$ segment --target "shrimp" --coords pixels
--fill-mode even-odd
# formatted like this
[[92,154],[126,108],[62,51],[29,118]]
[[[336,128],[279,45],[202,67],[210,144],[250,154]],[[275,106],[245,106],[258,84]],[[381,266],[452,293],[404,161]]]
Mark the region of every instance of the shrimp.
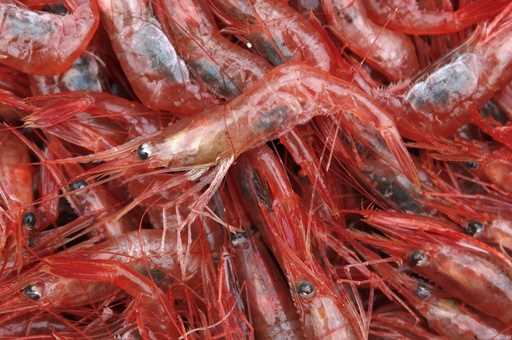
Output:
[[[403,135],[417,141],[432,140],[426,136],[431,133],[435,136],[448,136],[454,133],[459,127],[468,122],[470,114],[484,104],[512,79],[512,50],[509,43],[512,32],[512,3],[490,23],[479,26],[467,42],[453,53],[442,59],[436,67],[417,79],[402,97],[401,112],[394,117],[397,124]],[[411,126],[411,121],[417,121],[416,126]],[[390,104],[390,100],[384,98],[383,102]]]
[[[417,224],[397,224],[394,218],[381,219],[378,212],[363,212],[366,222],[390,235],[394,241],[378,237],[370,236],[364,237],[362,241],[377,247],[402,260],[409,265],[410,269],[423,275],[434,282],[451,295],[485,314],[495,318],[506,324],[512,320],[512,315],[509,311],[512,301],[512,274],[510,270],[512,264],[508,258],[493,248],[466,235],[453,231],[436,227],[423,222],[419,228]],[[413,215],[410,220],[415,220]],[[473,278],[468,281],[467,277]]]
[[419,71],[419,62],[412,42],[407,36],[391,31],[372,22],[368,17],[361,0],[322,0],[322,5],[325,15],[333,33],[342,41],[346,44],[348,48],[361,57],[392,81],[396,81],[408,78],[412,76]]
[[33,183],[34,169],[31,163],[29,151],[11,132],[7,131],[0,132],[0,147],[2,156],[0,159],[0,188],[1,198],[0,225],[0,249],[5,249],[8,240],[15,243],[16,264],[21,265],[22,260],[21,251],[26,243],[28,230],[35,228],[38,223],[34,210],[33,205],[34,196],[33,191]]
[[[431,329],[442,335],[452,338],[463,339],[511,339],[510,335],[501,333],[505,327],[501,323],[491,318],[480,315],[465,307],[463,304],[456,300],[443,297],[442,293],[400,272],[387,263],[381,261],[371,265],[381,277],[401,294],[409,304],[423,316]],[[360,254],[369,260],[373,261],[381,259],[374,252],[351,240],[351,244],[355,247]],[[360,238],[364,239],[360,232],[352,232],[350,237]]]
[[[343,81],[311,67],[300,65],[285,65],[270,72],[247,89],[244,93],[227,104],[215,107],[199,117],[184,119],[149,137],[135,139],[113,150],[76,158],[71,161],[111,160],[124,157],[128,163],[137,164],[144,162],[152,167],[162,166],[177,170],[211,166],[232,156],[236,157],[248,150],[286,133],[296,125],[305,123],[315,115],[325,115],[354,109],[353,115],[346,120],[357,118],[366,123],[372,122],[367,133],[375,133],[390,150],[391,157],[407,176],[414,177],[415,169],[397,131],[388,115],[376,106],[362,93]],[[343,122],[342,126],[350,129],[350,125]],[[131,153],[136,150],[135,155]]]
[[68,69],[72,64],[83,52],[92,38],[99,24],[99,13],[95,0],[76,0],[68,4],[73,13],[63,16],[53,14],[33,11],[11,2],[0,4],[0,20],[2,24],[0,28],[0,63],[29,74],[52,75],[61,73]]
[[[97,211],[110,212],[114,211],[117,205],[117,197],[107,190],[106,186],[98,185],[89,186],[85,180],[77,180],[71,183],[68,179],[69,187],[66,197],[74,209],[79,215],[90,214]],[[134,230],[137,225],[137,221],[134,216],[130,216],[124,215],[120,219],[110,221],[107,219],[101,230],[101,234],[103,234],[107,237],[116,237],[130,231]],[[54,158],[63,158],[71,156],[69,152],[56,138],[51,138],[47,144],[49,150],[52,154]],[[65,164],[64,172],[67,176],[62,176],[63,178],[72,179],[78,178],[84,171],[79,164]]]
[[214,94],[223,98],[231,98],[240,94],[244,87],[250,83],[262,77],[270,68],[266,61],[223,37],[215,25],[213,18],[207,7],[198,0],[179,1],[175,0],[157,0],[157,13],[164,29],[175,46],[178,53],[184,60],[196,76],[203,81]]
[[[157,271],[162,272],[172,278],[185,282],[192,282],[197,276],[199,265],[197,242],[193,242],[187,256],[177,250],[178,239],[175,234],[170,233],[164,238],[161,230],[142,230],[124,234],[112,239],[94,245],[76,249],[71,249],[66,252],[46,257],[39,265],[19,276],[12,285],[6,288],[3,292],[6,299],[2,305],[2,314],[18,311],[26,312],[50,306],[57,308],[70,308],[84,306],[96,302],[104,300],[116,292],[115,287],[99,278],[97,282],[91,282],[84,284],[80,277],[75,278],[53,275],[48,265],[52,263],[56,264],[62,260],[68,263],[81,260],[85,261],[110,264],[123,264],[134,270],[145,274]],[[70,266],[71,270],[75,270],[77,275],[86,273],[76,271],[77,267]],[[105,271],[113,267],[106,266]],[[79,267],[84,269],[93,267]]]
[[98,3],[102,16],[103,23],[112,44],[113,49],[135,93],[144,105],[154,110],[170,111],[174,113],[186,115],[199,112],[211,105],[216,102],[191,76],[183,60],[178,56],[174,47],[166,36],[157,20],[153,17],[147,0],[140,1],[136,0],[125,1],[117,0],[99,0]]
[[275,158],[271,151],[265,148],[260,148],[253,151],[239,161],[237,172],[237,180],[241,191],[246,198],[251,218],[262,230],[269,244],[272,251],[277,258],[287,277],[294,301],[299,313],[307,337],[335,339],[335,338],[358,339],[362,337],[362,332],[356,312],[352,302],[345,291],[334,292],[333,288],[325,274],[313,261],[309,243],[309,236],[312,230],[308,230],[305,217],[301,210],[300,204],[296,195],[291,190],[290,185],[281,164]]
[[273,339],[284,336],[288,339],[301,339],[300,324],[285,282],[265,247],[256,234],[250,236],[239,233],[232,235],[231,243],[234,249],[236,269],[247,296],[252,324],[256,337],[263,339]]
[[435,10],[421,9],[416,1],[388,0],[362,0],[368,12],[370,18],[380,25],[385,26],[394,31],[414,35],[428,35],[443,34],[459,32],[473,25],[485,20],[490,19],[501,12],[505,6],[509,4],[509,0],[478,0],[462,6],[457,11]]
[[325,140],[325,145],[332,148],[333,155],[343,170],[348,172],[349,180],[356,189],[383,207],[392,207],[399,210],[416,213],[429,213],[429,210],[422,201],[421,188],[409,177],[394,164],[393,157],[386,152],[381,141],[375,139],[373,135],[365,133],[366,127],[362,121],[352,125],[353,132],[344,131],[342,135],[338,135],[339,127],[327,119],[318,119],[316,122],[320,133],[319,138]]
[[46,260],[45,270],[54,275],[70,279],[81,280],[78,282],[99,282],[112,284],[123,290],[134,298],[136,318],[136,322],[140,333],[145,339],[176,339],[184,332],[183,327],[172,305],[161,289],[156,286],[152,281],[124,264],[113,261],[103,260],[86,260],[54,257]]
[[231,32],[248,42],[249,48],[253,48],[273,65],[280,65],[287,61],[302,61],[325,71],[336,70],[341,62],[334,47],[319,24],[306,18],[282,1],[268,0],[209,0],[212,8],[216,15],[228,24],[228,29],[223,31]]
[[[234,225],[244,229],[231,234],[231,246],[234,257],[234,266],[248,301],[248,307],[251,316],[255,334],[258,338],[267,339],[273,339],[277,337],[285,337],[289,339],[301,339],[300,324],[285,282],[282,276],[258,234],[254,234],[250,228],[248,220],[244,213],[244,209],[240,206],[236,211],[240,225]],[[237,195],[236,189],[232,188],[231,195]],[[233,204],[240,205],[241,201],[237,200]]]

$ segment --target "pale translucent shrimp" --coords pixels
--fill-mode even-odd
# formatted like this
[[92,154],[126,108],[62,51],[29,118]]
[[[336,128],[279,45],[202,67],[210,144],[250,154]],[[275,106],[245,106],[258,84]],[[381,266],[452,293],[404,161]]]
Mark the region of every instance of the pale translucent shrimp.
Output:
[[0,63],[30,74],[50,75],[61,73],[70,67],[85,49],[92,38],[99,24],[99,15],[96,0],[79,0],[70,2],[74,4],[71,14],[63,16],[55,14],[33,11],[11,2],[0,3]]
[[148,0],[131,0],[127,1],[117,0],[99,0],[98,4],[102,15],[103,23],[111,41],[115,53],[137,97],[148,107],[155,110],[169,111],[181,114],[190,114],[200,112],[206,107],[212,105],[215,101],[191,76],[184,62],[177,54],[174,47],[162,30],[161,26],[151,12]]

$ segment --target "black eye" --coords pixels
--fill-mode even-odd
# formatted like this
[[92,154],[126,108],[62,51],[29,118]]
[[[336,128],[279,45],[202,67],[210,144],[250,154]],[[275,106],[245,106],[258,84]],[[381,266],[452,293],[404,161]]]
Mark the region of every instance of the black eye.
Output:
[[79,180],[70,184],[70,189],[73,190],[77,190],[85,188],[87,185],[87,183],[83,180]]
[[409,262],[411,266],[419,266],[423,265],[427,261],[427,257],[426,254],[421,251],[417,250],[415,251],[413,251],[409,257]]
[[36,223],[36,218],[33,212],[26,212],[23,216],[23,225],[30,228],[34,227]]
[[142,160],[146,160],[147,159],[151,156],[151,152],[150,147],[148,144],[144,143],[145,144],[142,144],[138,147],[137,152],[138,157]]
[[245,232],[235,232],[237,233],[232,233],[230,236],[231,243],[235,246],[238,246],[247,241],[247,233]]
[[24,295],[29,298],[36,301],[40,299],[42,295],[40,290],[37,286],[33,285],[27,285],[23,290]]
[[307,298],[313,296],[313,295],[315,292],[315,287],[310,282],[306,281],[301,281],[301,282],[297,284],[296,289],[298,294],[302,297]]
[[475,161],[468,161],[463,163],[465,168],[470,169],[475,169],[479,168],[479,163]]
[[469,221],[466,226],[466,230],[465,228],[466,233],[472,236],[473,236],[482,232],[484,228],[484,225],[481,223],[477,221]]
[[423,300],[428,298],[431,296],[431,292],[430,288],[423,284],[418,284],[417,288],[416,289],[416,296]]

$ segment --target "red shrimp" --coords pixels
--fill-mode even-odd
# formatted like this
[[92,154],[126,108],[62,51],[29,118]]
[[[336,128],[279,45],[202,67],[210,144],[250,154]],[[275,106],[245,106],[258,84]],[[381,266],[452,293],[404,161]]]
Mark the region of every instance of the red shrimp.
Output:
[[[67,175],[62,174],[61,178],[68,180],[69,186],[66,197],[76,212],[80,215],[91,214],[97,211],[105,212],[109,213],[115,211],[115,208],[119,206],[118,197],[109,192],[105,186],[96,184],[90,185],[84,180],[73,180],[80,177],[84,171],[79,164],[64,164],[63,172]],[[110,220],[107,218],[105,223],[102,227],[100,233],[108,237],[115,237],[136,229],[138,220],[133,216],[124,215],[118,219]],[[53,154],[53,158],[63,158],[70,157],[70,153],[56,138],[51,138],[47,144],[49,152]]]
[[267,250],[257,235],[247,235],[243,233],[232,234],[231,240],[234,250],[236,267],[243,289],[247,296],[252,324],[256,337],[263,339],[272,339],[283,336],[289,339],[301,339],[300,324],[285,282]]
[[[453,53],[442,59],[436,67],[426,73],[415,81],[405,94],[399,108],[401,112],[395,115],[395,120],[403,135],[417,141],[430,141],[430,133],[434,136],[448,136],[453,133],[461,126],[469,121],[469,115],[483,105],[512,79],[512,50],[509,45],[510,38],[512,34],[512,3],[501,14],[488,24],[482,25],[478,28],[466,43]],[[382,102],[390,104],[390,99],[382,98]],[[411,121],[417,121],[416,126],[411,126]]]
[[82,249],[71,250],[47,257],[41,264],[16,278],[15,282],[6,288],[4,284],[2,291],[6,299],[2,305],[2,314],[18,311],[38,310],[47,306],[62,308],[80,307],[104,300],[117,291],[113,286],[105,282],[101,282],[85,284],[78,278],[66,278],[52,275],[48,268],[48,263],[52,263],[53,256],[57,256],[54,263],[63,259],[68,262],[81,260],[93,262],[121,263],[142,273],[161,272],[170,277],[183,282],[192,282],[196,278],[199,267],[197,242],[193,242],[190,249],[178,250],[178,243],[175,233],[169,233],[163,238],[162,230],[143,230],[141,231],[128,233],[92,246],[82,246]]
[[148,1],[132,0],[128,1],[114,0],[99,0],[98,4],[102,15],[104,26],[110,38],[113,49],[135,93],[142,102],[148,107],[155,110],[162,110],[182,114],[196,113],[213,104],[214,100],[191,76],[184,62],[177,54],[174,47],[165,35],[156,19],[152,16]]
[[370,18],[380,25],[387,27],[392,30],[408,34],[417,35],[428,35],[443,34],[459,32],[473,25],[485,20],[490,19],[501,12],[505,6],[509,4],[509,0],[478,0],[460,7],[457,11],[431,10],[421,8],[416,1],[410,0],[405,1],[401,0],[362,0],[368,11]]
[[[512,216],[507,213],[507,208],[501,209],[491,202],[487,203],[481,201],[479,195],[466,195],[454,186],[449,184],[441,178],[432,170],[424,168],[424,173],[429,175],[429,184],[426,193],[430,198],[428,201],[428,205],[447,216],[451,220],[458,224],[459,228],[462,228],[465,233],[488,243],[494,244],[512,249]],[[469,162],[464,166],[473,168],[479,165],[473,162]],[[440,227],[454,229],[446,223]],[[493,208],[499,208],[495,211]]]
[[333,33],[342,41],[354,52],[383,74],[389,79],[393,81],[409,78],[419,71],[419,64],[414,47],[411,40],[405,35],[391,31],[372,22],[368,17],[361,0],[322,0],[322,6],[328,22]]
[[[364,241],[382,249],[407,263],[411,269],[423,275],[437,284],[448,293],[480,311],[507,324],[512,320],[512,314],[508,313],[512,300],[512,274],[510,270],[512,264],[508,258],[493,248],[481,242],[463,234],[424,223],[406,224],[397,224],[397,220],[392,216],[383,219],[378,212],[363,212],[366,222],[390,234],[393,240],[370,236],[364,237]],[[415,221],[415,217],[411,215],[410,220]]]
[[222,36],[216,26],[211,13],[201,0],[189,0],[185,1],[171,0],[157,0],[157,13],[161,23],[175,46],[178,53],[188,65],[193,73],[206,84],[211,91],[218,96],[225,98],[231,98],[240,94],[244,87],[250,83],[262,77],[270,68],[265,60],[251,53]]
[[85,49],[92,38],[99,24],[99,15],[96,1],[90,0],[77,0],[69,3],[72,13],[64,16],[53,14],[33,11],[10,2],[0,4],[0,16],[2,24],[0,30],[0,63],[29,74],[51,75],[61,73],[69,68]]
[[[257,337],[263,339],[273,339],[277,337],[284,337],[288,339],[301,339],[300,324],[285,282],[275,263],[258,234],[254,234],[241,204],[241,200],[235,188],[229,188],[232,204],[226,207],[228,216],[226,222],[242,230],[231,234],[231,246],[234,257],[234,269],[238,274],[238,278],[243,292],[249,302],[247,306],[250,312],[252,326]],[[224,194],[223,203],[230,199]],[[234,185],[228,179],[228,186]],[[229,218],[230,214],[238,216]]]
[[329,40],[328,36],[317,22],[309,20],[282,1],[270,0],[209,0],[214,11],[228,26],[227,31],[234,33],[242,39],[249,42],[248,46],[254,49],[274,65],[279,65],[289,60],[302,61],[326,71],[335,70],[341,62],[335,48]]
[[[388,284],[397,290],[413,308],[419,312],[426,320],[430,328],[434,330],[439,334],[452,338],[463,339],[511,339],[510,335],[502,334],[505,326],[492,318],[480,315],[469,309],[456,300],[444,297],[440,291],[433,289],[427,285],[417,281],[393,268],[389,263],[378,261],[372,266],[382,278]],[[351,242],[364,257],[371,261],[380,260],[380,258],[372,251],[352,241]],[[357,232],[353,232],[352,236],[364,238]],[[403,305],[403,300],[399,302]]]
[[142,337],[148,339],[176,339],[184,332],[182,323],[178,318],[173,306],[162,290],[157,287],[154,282],[122,263],[106,260],[91,260],[75,259],[67,257],[54,257],[45,261],[45,271],[64,278],[78,280],[82,283],[87,282],[100,282],[114,285],[121,289],[134,298],[135,320]]
[[9,238],[15,244],[16,264],[21,265],[22,259],[21,252],[26,244],[28,230],[33,229],[38,223],[33,205],[34,196],[33,191],[33,183],[34,169],[31,163],[29,151],[13,134],[8,131],[4,131],[0,133],[0,147],[2,156],[0,160],[0,188],[1,198],[0,225],[0,249],[4,249]]
[[[313,260],[310,248],[310,233],[314,233],[314,228],[310,230],[296,194],[292,192],[283,167],[269,149],[259,148],[250,153],[239,161],[237,169],[237,181],[246,200],[252,220],[263,230],[264,234],[288,279],[294,301],[299,313],[307,337],[335,339],[335,338],[358,339],[362,337],[362,330],[355,307],[345,291],[334,291],[329,279]],[[255,212],[255,206],[260,210]]]
[[484,179],[499,189],[509,193],[511,192],[510,185],[512,178],[511,174],[512,168],[512,151],[505,147],[485,144],[474,140],[469,142],[459,141],[448,144],[445,142],[437,144],[440,146],[438,153],[432,153],[432,157],[436,159],[457,162],[462,162],[466,170]]
[[334,121],[326,119],[317,119],[316,123],[320,133],[319,138],[325,140],[325,145],[332,149],[333,157],[339,164],[343,170],[348,172],[348,180],[356,189],[376,203],[383,207],[392,207],[399,210],[417,213],[428,213],[429,209],[423,204],[419,186],[405,176],[403,171],[399,170],[390,156],[385,153],[380,140],[375,139],[373,135],[365,132],[366,128],[364,122],[360,121],[352,125],[353,132],[345,131],[338,133],[341,129]]

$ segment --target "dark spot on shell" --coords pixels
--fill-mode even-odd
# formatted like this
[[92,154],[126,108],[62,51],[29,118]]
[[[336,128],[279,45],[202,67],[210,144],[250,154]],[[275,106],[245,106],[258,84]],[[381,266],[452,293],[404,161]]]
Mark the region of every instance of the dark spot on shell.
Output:
[[376,188],[378,192],[382,194],[386,200],[389,200],[397,205],[399,209],[404,211],[416,213],[422,213],[424,210],[417,202],[410,192],[399,183],[396,178],[383,176],[373,175],[369,175],[376,183]]
[[256,129],[263,131],[269,131],[276,130],[283,125],[287,118],[289,110],[286,106],[280,106],[268,111],[263,112],[259,115],[259,119],[255,125]]
[[219,66],[208,60],[201,59],[190,63],[190,66],[194,72],[200,79],[206,83],[211,90],[221,97],[230,98],[234,97],[240,94],[242,92],[240,90],[233,81],[223,74],[221,72]]
[[255,50],[261,55],[267,59],[271,64],[275,66],[283,64],[286,60],[282,57],[281,53],[278,48],[272,41],[263,36],[258,34],[259,35],[252,35],[249,39],[253,45]]
[[259,175],[256,171],[252,171],[252,182],[254,186],[256,193],[258,201],[262,202],[265,206],[266,208],[271,209],[272,209],[272,200],[271,196],[270,191],[266,183],[262,181]]
[[483,106],[480,111],[480,114],[484,117],[491,117],[496,121],[502,124],[503,125],[505,125],[509,120],[506,114],[495,102],[491,101],[487,101]]
[[341,13],[343,18],[346,23],[351,24],[353,23],[353,19],[352,16],[344,11]]

